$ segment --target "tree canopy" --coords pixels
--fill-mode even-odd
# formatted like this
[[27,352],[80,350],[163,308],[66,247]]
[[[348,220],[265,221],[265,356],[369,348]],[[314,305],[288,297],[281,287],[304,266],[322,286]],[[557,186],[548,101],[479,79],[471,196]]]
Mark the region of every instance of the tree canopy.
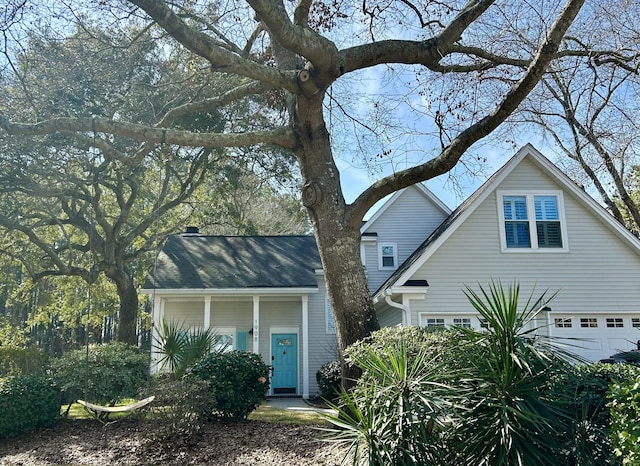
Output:
[[[194,79],[219,83],[207,93],[192,92],[186,101],[166,99],[153,115],[95,113],[71,115],[46,114],[24,115],[18,108],[3,106],[0,112],[0,128],[9,136],[86,138],[87,133],[126,141],[135,148],[123,160],[139,160],[151,145],[197,148],[196,153],[217,148],[248,147],[266,153],[275,147],[294,154],[301,173],[301,196],[312,223],[323,264],[341,348],[365,336],[378,326],[359,256],[360,224],[368,209],[390,193],[450,171],[474,144],[489,135],[514,112],[541,80],[550,64],[562,57],[608,56],[609,49],[574,47],[564,38],[583,5],[584,0],[539,3],[489,0],[408,2],[300,0],[296,3],[268,0],[213,2],[134,0],[127,2],[114,0],[96,3],[67,3],[60,18],[69,18],[74,25],[102,24],[110,38],[133,26],[170,50],[189,56]],[[355,158],[389,160],[395,163],[393,172],[376,180],[351,203],[345,201],[334,148],[340,147],[340,129],[350,126],[356,133],[348,152]],[[216,128],[197,128],[175,124],[178,118],[199,117],[212,111],[224,114],[224,124]],[[396,95],[383,88],[392,80],[410,82]],[[421,147],[403,150],[419,132]],[[50,27],[61,36],[70,35],[57,21]],[[405,165],[398,165],[398,158],[410,154]]]

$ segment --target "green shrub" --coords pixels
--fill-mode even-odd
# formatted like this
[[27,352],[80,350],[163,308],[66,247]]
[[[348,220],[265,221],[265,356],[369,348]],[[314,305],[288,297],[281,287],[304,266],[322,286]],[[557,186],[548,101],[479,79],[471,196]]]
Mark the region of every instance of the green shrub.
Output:
[[211,391],[215,399],[215,406],[212,415],[219,418],[234,420],[244,419],[264,401],[269,387],[269,368],[263,361],[260,355],[239,351],[232,351],[225,353],[211,353],[206,355],[188,370],[188,376],[209,382]]
[[467,367],[466,360],[473,360],[474,356],[468,353],[473,351],[473,347],[466,345],[460,339],[455,337],[456,330],[436,328],[423,328],[415,326],[406,326],[402,327],[386,327],[372,333],[370,337],[359,341],[348,347],[345,351],[345,358],[347,363],[351,364],[372,352],[384,357],[390,341],[402,341],[405,346],[407,356],[410,360],[420,352],[425,360],[440,364],[446,363],[451,367]]
[[330,401],[336,400],[340,392],[342,379],[341,374],[340,361],[331,361],[322,365],[316,373],[316,379],[318,384],[320,395],[323,398]]
[[60,392],[48,381],[43,378],[30,375],[22,375],[7,378],[0,380],[0,438],[14,437],[20,434],[33,431],[39,428],[48,427],[56,423],[60,410]]
[[155,395],[154,403],[144,408],[140,414],[144,427],[144,434],[159,445],[170,448],[177,444],[185,444],[190,445],[196,442],[200,433],[215,405],[214,398],[211,393],[210,384],[204,381],[195,379],[174,379],[168,376],[160,376],[155,379],[151,387],[141,390],[140,399]]
[[467,287],[466,294],[471,305],[489,325],[485,332],[459,327],[433,332],[414,328],[384,330],[346,350],[346,360],[362,369],[362,376],[351,394],[343,394],[339,414],[332,421],[336,427],[333,440],[348,442],[353,452],[364,445],[367,465],[465,464],[501,466],[521,465],[564,464],[559,458],[567,426],[564,400],[555,396],[554,376],[568,370],[569,362],[550,353],[551,345],[548,341],[541,342],[532,330],[538,313],[546,303],[543,295],[537,300],[530,296],[521,307],[518,302],[519,288],[516,283],[504,289],[498,281],[476,293]]
[[612,420],[612,425],[611,430],[615,454],[622,460],[622,464],[626,466],[634,466],[640,464],[640,424],[637,419],[640,419],[640,375],[635,378],[624,382],[614,384],[609,395],[611,399],[609,406]]
[[0,377],[20,375],[40,375],[44,374],[47,364],[47,358],[44,352],[37,348],[27,348],[8,346],[0,346]]
[[593,363],[568,366],[564,372],[555,374],[552,378],[551,395],[563,404],[567,426],[564,431],[565,445],[563,453],[568,464],[608,465],[613,463],[614,459],[610,428],[612,421],[611,414],[607,406],[609,389],[615,382],[634,379],[640,375],[640,368],[629,364],[609,364]]
[[89,349],[88,361],[85,349],[68,352],[59,358],[52,360],[52,376],[54,383],[65,393],[64,402],[68,403],[79,398],[100,404],[105,404],[125,398],[136,398],[139,389],[146,384],[149,376],[149,355],[133,346],[122,343],[116,342],[103,345],[92,345]]

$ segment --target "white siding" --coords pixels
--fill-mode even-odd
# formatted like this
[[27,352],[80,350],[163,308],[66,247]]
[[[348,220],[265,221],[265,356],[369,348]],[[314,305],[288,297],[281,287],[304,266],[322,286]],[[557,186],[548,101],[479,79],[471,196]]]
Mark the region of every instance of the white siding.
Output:
[[183,302],[170,302],[166,303],[164,320],[168,323],[173,323],[185,329],[191,329],[202,328],[204,324],[204,305],[203,301],[187,301]]
[[402,311],[397,308],[393,308],[385,304],[376,309],[376,312],[380,326],[381,327],[392,327],[402,325]]
[[[500,248],[495,190],[429,259],[413,278],[428,279],[429,287],[425,302],[412,301],[412,323],[417,324],[417,317],[420,312],[439,314],[473,312],[463,292],[466,284],[477,291],[479,283],[486,287],[491,280],[500,280],[506,285],[516,280],[521,284],[521,303],[535,287],[535,297],[547,290],[560,293],[550,305],[554,313],[637,313],[640,300],[640,257],[566,191],[564,197],[569,252],[502,253]],[[547,190],[560,188],[553,181],[525,159],[498,188],[506,190],[531,189]]]
[[380,270],[378,266],[378,245],[382,243],[397,243],[398,265],[403,263],[413,252],[435,229],[446,218],[446,214],[437,206],[432,203],[417,187],[411,186],[403,191],[387,209],[367,227],[367,232],[377,232],[377,244],[365,240],[365,264],[368,276],[370,289],[373,293],[394,271],[390,269]]

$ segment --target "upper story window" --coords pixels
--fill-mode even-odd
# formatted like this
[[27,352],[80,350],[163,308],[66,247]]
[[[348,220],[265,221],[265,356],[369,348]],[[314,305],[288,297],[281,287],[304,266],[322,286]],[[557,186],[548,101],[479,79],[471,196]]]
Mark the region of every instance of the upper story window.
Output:
[[533,250],[566,251],[566,232],[563,209],[563,201],[561,192],[556,191],[552,192],[528,193],[498,193],[501,228],[501,241],[503,251],[529,251]]
[[395,269],[398,267],[397,248],[397,243],[379,243],[379,269]]

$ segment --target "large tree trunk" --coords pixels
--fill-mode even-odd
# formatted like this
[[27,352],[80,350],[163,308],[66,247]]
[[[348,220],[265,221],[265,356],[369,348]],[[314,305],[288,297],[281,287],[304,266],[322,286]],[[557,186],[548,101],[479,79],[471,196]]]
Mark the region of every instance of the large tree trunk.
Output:
[[126,271],[120,270],[116,270],[106,275],[115,282],[120,303],[118,325],[116,340],[122,342],[134,345],[138,345],[137,336],[137,316],[139,304],[138,296],[133,279]]
[[351,217],[342,194],[339,172],[333,160],[329,136],[323,118],[322,97],[320,92],[311,98],[299,97],[297,108],[298,121],[296,126],[301,147],[297,154],[299,158],[303,179],[303,202],[309,212],[324,269],[326,284],[335,319],[339,348],[341,352],[349,345],[369,335],[373,331],[379,328],[365,274],[360,258],[360,219]]

